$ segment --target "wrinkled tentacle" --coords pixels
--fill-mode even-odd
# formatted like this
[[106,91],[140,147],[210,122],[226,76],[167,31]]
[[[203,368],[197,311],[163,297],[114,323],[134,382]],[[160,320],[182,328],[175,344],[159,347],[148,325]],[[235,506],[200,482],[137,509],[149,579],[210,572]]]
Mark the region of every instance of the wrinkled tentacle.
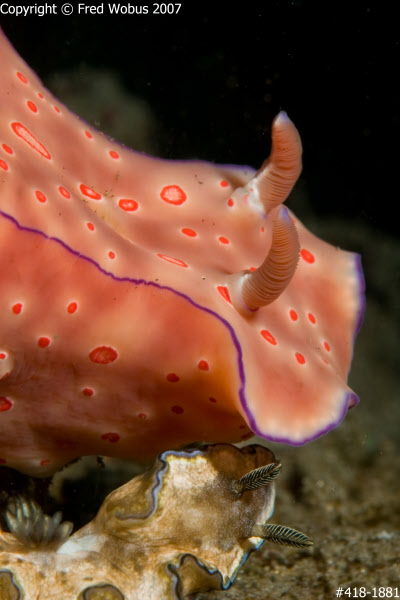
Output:
[[271,247],[262,265],[255,272],[245,274],[242,286],[242,297],[244,303],[251,311],[269,304],[279,297],[289,284],[295,272],[299,260],[300,244],[296,228],[286,208],[280,206],[273,222],[272,242]]
[[272,128],[272,146],[270,155],[256,175],[255,179],[255,183],[265,210],[267,214],[274,208],[285,201],[293,187],[299,176],[302,168],[302,146],[300,136],[296,128],[285,112],[281,111],[274,120]]

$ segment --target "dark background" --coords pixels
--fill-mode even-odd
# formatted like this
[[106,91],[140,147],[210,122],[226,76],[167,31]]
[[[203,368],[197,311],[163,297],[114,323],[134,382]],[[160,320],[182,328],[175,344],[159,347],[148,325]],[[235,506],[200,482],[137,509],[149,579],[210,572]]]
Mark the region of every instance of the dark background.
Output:
[[[76,12],[72,16],[26,17],[0,16],[0,24],[21,55],[44,80],[53,72],[84,64],[116,69],[130,92],[147,100],[161,125],[158,134],[158,154],[171,158],[198,158],[225,163],[249,164],[258,168],[267,156],[271,121],[280,108],[285,109],[300,131],[304,147],[303,177],[312,211],[324,217],[335,215],[352,221],[355,227],[365,224],[396,235],[399,223],[391,215],[386,203],[398,202],[398,192],[394,185],[399,163],[393,152],[398,147],[399,111],[395,89],[399,71],[396,16],[373,2],[352,3],[351,8],[343,8],[335,3],[312,3],[305,0],[285,1],[244,2],[233,8],[232,3],[184,1],[178,15],[77,16],[77,0],[71,0]],[[145,5],[133,0],[131,6]]]

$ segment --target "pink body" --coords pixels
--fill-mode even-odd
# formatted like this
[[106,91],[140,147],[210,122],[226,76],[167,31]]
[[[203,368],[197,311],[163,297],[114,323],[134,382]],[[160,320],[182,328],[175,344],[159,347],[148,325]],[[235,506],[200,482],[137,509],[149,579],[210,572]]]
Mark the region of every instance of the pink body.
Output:
[[264,437],[298,444],[317,436],[336,425],[356,398],[345,384],[360,310],[362,287],[358,257],[327,244],[308,232],[294,216],[301,247],[300,260],[292,281],[277,300],[246,317],[231,302],[230,276],[234,273],[260,266],[271,244],[271,219],[238,187],[245,186],[255,173],[249,168],[219,166],[203,162],[179,162],[156,159],[122,148],[69,112],[46,89],[0,33],[0,463],[36,475],[47,475],[78,455],[99,454],[150,459],[163,450],[194,441],[242,441],[255,431]]

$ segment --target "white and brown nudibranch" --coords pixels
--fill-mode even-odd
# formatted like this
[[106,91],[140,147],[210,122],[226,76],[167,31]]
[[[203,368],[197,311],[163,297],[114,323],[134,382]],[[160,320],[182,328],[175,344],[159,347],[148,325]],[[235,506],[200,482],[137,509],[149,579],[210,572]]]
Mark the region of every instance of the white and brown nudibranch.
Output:
[[151,468],[110,494],[105,500],[94,520],[71,536],[72,523],[61,523],[61,515],[47,516],[32,502],[18,499],[10,503],[6,516],[9,532],[0,532],[0,597],[4,600],[184,600],[194,593],[217,589],[227,589],[233,582],[239,569],[251,552],[259,548],[264,540],[300,547],[312,546],[311,540],[303,534],[287,527],[267,523],[273,512],[275,493],[275,480],[281,469],[272,452],[256,444],[240,449],[224,443],[181,451],[167,451],[160,455]]

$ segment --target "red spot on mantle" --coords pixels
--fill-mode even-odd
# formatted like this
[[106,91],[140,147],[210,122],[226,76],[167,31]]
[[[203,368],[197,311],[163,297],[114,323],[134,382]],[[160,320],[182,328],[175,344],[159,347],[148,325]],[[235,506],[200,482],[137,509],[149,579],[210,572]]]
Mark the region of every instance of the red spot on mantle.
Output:
[[277,342],[273,335],[267,330],[261,330],[261,334],[264,338],[267,341],[271,344],[273,345],[277,345]]
[[196,231],[193,230],[189,228],[182,228],[181,231],[184,234],[190,237],[196,237],[197,235]]
[[297,362],[302,365],[305,364],[306,361],[304,356],[301,353],[297,352],[296,351],[295,355]]
[[19,78],[21,82],[27,84],[28,82],[27,78],[20,72],[17,72],[16,74],[18,78]]
[[168,203],[176,205],[180,205],[186,201],[187,197],[185,193],[179,186],[175,185],[170,185],[164,187],[161,192],[160,195],[163,200]]
[[72,314],[76,311],[78,307],[77,302],[72,302],[68,305],[67,309],[68,313]]
[[231,301],[229,291],[227,287],[225,286],[217,286],[217,289],[218,291],[224,299],[230,303],[231,303]]
[[223,236],[221,236],[218,238],[220,243],[225,244],[229,244],[229,240],[225,237]]
[[118,203],[119,207],[123,210],[128,212],[135,211],[138,209],[138,204],[135,200],[129,199],[120,199]]
[[38,111],[37,106],[31,101],[27,101],[27,105],[30,110],[35,113],[39,112]]
[[118,353],[114,348],[106,346],[99,346],[94,349],[89,353],[89,357],[92,362],[99,364],[108,364],[114,362],[118,357]]
[[12,148],[11,148],[7,145],[3,143],[2,146],[3,150],[12,156],[13,152]]
[[168,373],[166,377],[167,381],[172,382],[174,383],[179,381],[180,379],[178,375],[174,373]]
[[8,398],[4,397],[0,397],[0,412],[4,412],[10,410],[12,407],[12,403]]
[[110,157],[114,159],[118,159],[119,158],[119,154],[116,152],[112,150],[109,153]]
[[93,396],[94,392],[95,391],[91,388],[85,388],[82,390],[82,394],[89,397]]
[[38,342],[38,346],[41,348],[46,348],[50,343],[50,338],[43,336],[44,337],[39,337]]
[[91,188],[87,186],[84,184],[80,184],[80,190],[82,194],[92,199],[99,200],[100,200],[102,196]]
[[112,443],[115,443],[119,441],[120,437],[121,436],[117,433],[113,432],[107,432],[109,433],[102,434],[101,437],[104,440],[106,440]]
[[47,150],[34,136],[25,126],[18,122],[14,122],[10,125],[15,134],[19,137],[40,154],[47,159],[51,159],[51,156]]
[[184,410],[181,406],[177,405],[171,407],[171,411],[175,413],[176,414],[181,414],[185,411]]
[[64,187],[60,186],[59,185],[58,191],[59,189],[60,194],[66,198],[70,198],[70,193]]
[[168,262],[175,264],[179,266],[186,267],[187,269],[188,265],[185,262],[177,258],[170,257],[166,255],[161,254],[157,254],[157,256]]
[[35,194],[36,196],[39,201],[43,203],[46,202],[46,197],[41,191],[37,190],[36,189]]
[[200,370],[207,371],[209,370],[209,365],[207,361],[205,360],[200,360],[198,364],[198,367]]
[[309,263],[311,264],[315,262],[315,258],[313,254],[309,251],[305,249],[301,249],[300,254],[304,261]]
[[291,320],[296,321],[298,320],[298,316],[296,312],[292,308],[289,312],[289,313]]
[[12,306],[12,312],[15,314],[20,314],[22,309],[22,303],[17,303]]
[[0,159],[0,168],[1,168],[6,171],[8,170],[8,166],[6,162],[4,160]]

